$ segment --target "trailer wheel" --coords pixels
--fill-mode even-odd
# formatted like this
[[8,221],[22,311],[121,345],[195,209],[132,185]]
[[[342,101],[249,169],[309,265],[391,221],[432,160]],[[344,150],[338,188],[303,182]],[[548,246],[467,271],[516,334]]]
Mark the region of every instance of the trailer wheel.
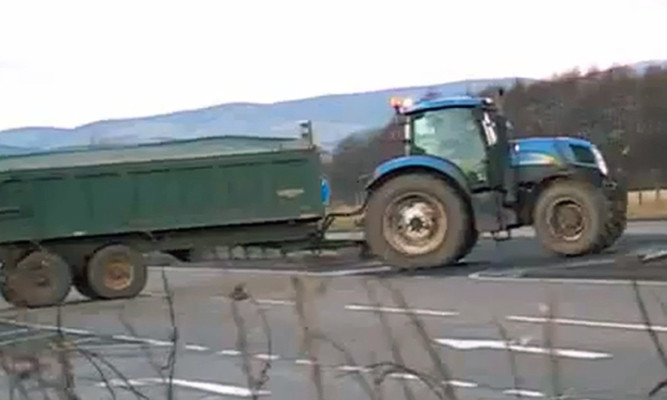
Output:
[[468,240],[469,216],[464,201],[454,189],[442,180],[428,174],[410,174],[396,177],[385,183],[373,192],[369,201],[365,218],[367,241],[372,252],[381,257],[393,266],[403,269],[441,266],[453,263],[460,258]]
[[34,251],[19,261],[16,265],[5,272],[5,281],[3,285],[2,293],[6,300],[17,307],[41,307],[52,306],[63,302],[71,290],[72,280],[72,274],[69,265],[58,255],[44,251]]
[[584,182],[565,180],[553,184],[542,192],[537,201],[534,212],[534,227],[539,239],[545,247],[554,252],[564,255],[573,256],[596,252],[600,251],[605,246],[607,231],[607,222],[611,217],[608,205],[600,189]]
[[87,282],[92,293],[98,298],[107,299],[129,298],[137,296],[145,287],[147,280],[147,269],[142,254],[126,245],[110,245],[99,250],[90,258],[86,270]]
[[73,282],[75,289],[83,296],[93,300],[99,298],[92,289],[87,280],[86,274],[81,276],[75,276]]

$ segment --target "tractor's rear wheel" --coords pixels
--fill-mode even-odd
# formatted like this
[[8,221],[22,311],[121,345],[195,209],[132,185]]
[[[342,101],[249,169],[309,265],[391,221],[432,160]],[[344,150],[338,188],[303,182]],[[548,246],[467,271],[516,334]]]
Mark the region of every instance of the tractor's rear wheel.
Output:
[[365,221],[366,237],[371,252],[380,257],[392,266],[403,269],[423,268],[441,266],[453,263],[464,256],[465,248],[471,244],[470,217],[463,199],[452,187],[442,180],[427,174],[409,174],[393,178],[372,192],[367,207]]
[[608,224],[611,218],[611,210],[601,190],[587,183],[569,180],[562,180],[554,183],[543,191],[538,198],[534,211],[534,227],[539,239],[545,247],[552,251],[563,255],[572,256],[598,252],[605,247],[609,237]]

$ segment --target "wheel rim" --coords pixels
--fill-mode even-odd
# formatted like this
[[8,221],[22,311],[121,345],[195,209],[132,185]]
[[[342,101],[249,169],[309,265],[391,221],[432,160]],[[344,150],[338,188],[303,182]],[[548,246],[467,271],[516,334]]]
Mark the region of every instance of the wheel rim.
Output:
[[548,217],[548,223],[551,233],[556,237],[565,241],[571,242],[580,239],[586,229],[587,223],[582,207],[571,198],[566,198],[558,201],[550,207]]
[[385,210],[383,221],[383,233],[386,240],[399,252],[410,255],[419,255],[431,252],[437,248],[444,239],[447,229],[447,220],[444,206],[436,198],[424,193],[409,193],[395,199]]
[[112,259],[105,265],[104,272],[104,282],[106,287],[116,291],[125,289],[131,285],[133,278],[133,267],[131,261],[123,257],[118,257],[113,259]]

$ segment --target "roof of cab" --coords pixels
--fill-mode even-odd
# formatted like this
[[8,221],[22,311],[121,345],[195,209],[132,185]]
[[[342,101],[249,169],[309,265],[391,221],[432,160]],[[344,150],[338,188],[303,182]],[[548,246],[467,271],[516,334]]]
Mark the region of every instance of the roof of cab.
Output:
[[481,97],[461,96],[450,96],[448,97],[442,97],[420,101],[404,110],[403,113],[407,115],[430,110],[452,107],[475,107],[483,105],[486,99]]

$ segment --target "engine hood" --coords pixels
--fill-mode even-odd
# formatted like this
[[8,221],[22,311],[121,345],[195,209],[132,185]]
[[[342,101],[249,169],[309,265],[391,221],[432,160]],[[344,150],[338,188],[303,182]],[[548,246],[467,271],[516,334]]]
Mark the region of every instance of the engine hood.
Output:
[[511,160],[512,166],[536,166],[541,165],[546,166],[553,165],[555,166],[567,164],[573,164],[589,166],[595,166],[596,162],[592,150],[593,146],[591,142],[581,139],[569,137],[557,137],[541,138],[523,138],[510,141]]

